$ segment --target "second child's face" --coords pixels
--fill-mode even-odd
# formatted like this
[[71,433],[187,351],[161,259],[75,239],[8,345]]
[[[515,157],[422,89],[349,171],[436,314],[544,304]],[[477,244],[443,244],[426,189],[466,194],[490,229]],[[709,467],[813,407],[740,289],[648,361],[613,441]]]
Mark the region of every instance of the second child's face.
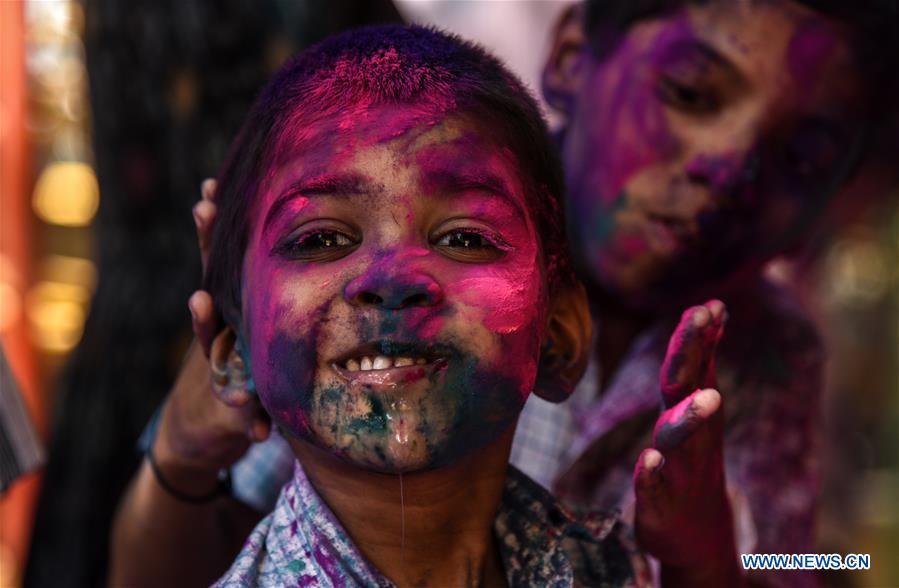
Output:
[[860,140],[858,120],[859,86],[846,33],[825,17],[789,1],[759,2],[711,2],[634,26],[604,61],[584,55],[584,80],[574,101],[562,150],[570,196],[570,235],[586,279],[630,305],[648,307],[664,304],[678,305],[742,271],[757,271],[760,263],[795,242],[840,185]]
[[515,162],[510,154],[474,130],[476,126],[462,117],[439,117],[419,108],[359,107],[330,122],[313,124],[300,131],[259,193],[244,261],[242,335],[247,345],[252,374],[262,403],[283,431],[364,467],[391,473],[441,466],[488,444],[512,426],[534,383],[547,303],[540,250]]

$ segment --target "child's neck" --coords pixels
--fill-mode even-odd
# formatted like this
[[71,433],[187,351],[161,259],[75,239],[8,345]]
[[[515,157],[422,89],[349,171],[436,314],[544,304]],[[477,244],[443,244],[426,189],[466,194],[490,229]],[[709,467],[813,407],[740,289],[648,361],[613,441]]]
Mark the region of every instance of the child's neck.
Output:
[[451,466],[402,476],[381,474],[359,469],[304,441],[290,440],[291,445],[312,485],[337,517],[360,552],[384,575],[399,586],[506,586],[505,573],[494,538],[493,524],[504,486],[509,452],[514,431],[512,426],[509,431],[491,445]]

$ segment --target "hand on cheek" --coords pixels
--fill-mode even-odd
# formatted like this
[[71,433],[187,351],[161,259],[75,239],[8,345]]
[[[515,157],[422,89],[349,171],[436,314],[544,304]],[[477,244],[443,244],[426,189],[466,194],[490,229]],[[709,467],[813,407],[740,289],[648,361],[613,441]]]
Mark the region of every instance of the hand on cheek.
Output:
[[715,390],[714,357],[726,320],[724,305],[717,300],[686,310],[670,342],[667,355],[660,374],[661,386],[665,408],[655,426],[653,447],[642,451],[635,468],[634,481],[636,500],[636,533],[642,547],[666,565],[678,569],[707,569],[718,579],[724,574],[731,578],[736,568],[731,513],[725,487],[723,456],[723,415],[720,394]]
[[[230,466],[246,451],[251,441],[261,441],[268,437],[271,426],[255,395],[247,387],[247,381],[233,352],[234,337],[217,333],[218,327],[212,298],[208,292],[199,289],[190,298],[188,305],[192,319],[192,326],[197,342],[190,350],[162,413],[156,447],[157,459],[163,464],[215,473],[220,468]],[[205,271],[216,213],[215,196],[215,180],[207,179],[202,186],[202,199],[193,209],[202,264]]]

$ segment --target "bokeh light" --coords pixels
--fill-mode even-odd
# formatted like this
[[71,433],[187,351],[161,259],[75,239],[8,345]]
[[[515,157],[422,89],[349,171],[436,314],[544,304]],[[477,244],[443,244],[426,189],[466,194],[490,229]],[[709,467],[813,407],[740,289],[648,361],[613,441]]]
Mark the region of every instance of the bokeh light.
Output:
[[865,307],[879,302],[888,292],[893,274],[888,260],[889,254],[881,243],[871,236],[861,235],[845,238],[837,242],[832,248],[826,259],[826,271],[830,277],[827,297],[832,304],[845,307]]
[[95,173],[88,164],[77,162],[53,162],[44,169],[36,183],[33,199],[33,206],[36,214],[47,223],[65,226],[79,227],[89,225],[97,210],[99,203],[99,189]]
[[26,299],[26,311],[31,327],[31,334],[35,345],[47,352],[56,353],[63,353],[72,349],[79,341],[82,333],[90,291],[81,285],[47,281],[37,283],[28,293]]

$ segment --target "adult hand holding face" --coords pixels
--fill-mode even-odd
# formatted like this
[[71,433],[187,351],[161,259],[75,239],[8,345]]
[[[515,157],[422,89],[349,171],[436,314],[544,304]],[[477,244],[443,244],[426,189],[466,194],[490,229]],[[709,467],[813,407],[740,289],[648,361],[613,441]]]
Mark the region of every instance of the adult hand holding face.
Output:
[[[211,296],[205,291],[194,292],[189,302],[196,339],[188,353],[174,386],[164,405],[153,447],[156,471],[146,458],[121,502],[114,522],[108,583],[114,586],[208,586],[226,570],[261,514],[231,497],[219,495],[219,470],[230,466],[244,454],[252,441],[261,441],[269,435],[270,425],[251,389],[239,358],[233,355],[233,332],[227,329],[216,336],[217,323]],[[204,271],[216,209],[214,201],[215,181],[207,180],[203,185],[203,199],[193,208]],[[208,357],[224,357],[225,361],[211,370]],[[212,496],[216,499],[186,500],[171,491],[195,498]],[[170,488],[164,488],[160,473]]]
[[665,408],[656,422],[652,447],[642,452],[636,465],[634,479],[636,502],[635,525],[641,547],[661,561],[663,586],[739,586],[741,581],[736,562],[732,516],[725,485],[723,451],[723,413],[715,376],[715,354],[726,320],[724,304],[717,300],[685,310],[671,339],[659,378]]
[[[216,335],[217,322],[212,298],[208,292],[198,289],[188,301],[196,341],[192,346],[164,408],[154,449],[156,458],[163,469],[170,468],[195,474],[192,478],[204,478],[206,488],[195,488],[200,493],[209,489],[212,478],[222,468],[230,466],[245,453],[251,442],[265,440],[270,432],[270,423],[251,387],[240,358],[234,350],[234,332],[226,328]],[[216,212],[215,196],[215,180],[207,179],[202,186],[202,199],[193,208],[202,263],[205,273]],[[187,493],[193,489],[178,487]],[[184,480],[200,484],[201,480]],[[209,357],[213,358],[211,367]]]

